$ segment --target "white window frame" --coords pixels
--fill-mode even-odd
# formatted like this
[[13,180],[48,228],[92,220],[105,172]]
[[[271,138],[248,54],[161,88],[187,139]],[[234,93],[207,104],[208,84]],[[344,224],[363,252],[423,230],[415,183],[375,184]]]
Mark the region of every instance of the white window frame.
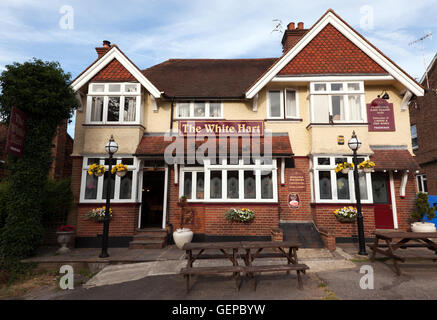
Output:
[[[118,160],[113,164],[118,164],[122,162],[122,158],[128,158],[133,159],[133,165],[128,165],[128,171],[132,171],[132,182],[131,199],[119,199],[120,191],[120,187],[121,177],[115,175],[115,185],[111,185],[113,189],[115,186],[114,192],[114,198],[110,200],[113,203],[133,203],[138,201],[138,196],[137,187],[139,167],[140,162],[136,158],[129,155],[117,155],[113,158]],[[93,158],[99,158],[99,164],[104,165],[105,160],[109,156],[105,155],[91,155],[83,157],[82,173],[81,180],[80,203],[104,203],[106,200],[106,195],[102,195],[103,189],[104,179],[104,175],[98,177],[97,188],[97,199],[85,199],[86,181],[87,178],[89,165],[88,164],[88,159]],[[105,165],[106,172],[108,170],[109,165]]]
[[[91,82],[89,85],[87,97],[87,101],[86,124],[103,124],[107,125],[116,124],[141,124],[141,86],[139,83],[125,82],[119,82],[121,83],[113,82],[102,83],[98,82]],[[120,97],[120,104],[119,121],[107,121],[109,97]],[[124,105],[126,97],[132,97],[136,98],[135,113],[135,121],[124,121]],[[92,99],[93,97],[103,97],[102,121],[91,121]],[[109,85],[120,85],[122,91],[118,92],[109,92]],[[104,91],[102,92],[93,91],[93,85],[104,85]],[[126,89],[126,85],[136,85],[136,92],[128,92]]]
[[[339,203],[354,204],[356,203],[355,194],[355,187],[353,174],[353,170],[348,171],[348,175],[349,189],[350,199],[338,199],[337,188],[337,184],[336,173],[334,169],[336,168],[335,162],[335,158],[347,158],[347,162],[352,163],[354,158],[350,156],[336,155],[314,155],[312,162],[312,181],[313,185],[312,189],[314,193],[314,201],[317,203]],[[331,187],[332,199],[320,199],[319,171],[330,171]],[[366,178],[368,200],[361,199],[361,203],[369,204],[373,203],[372,183],[371,178],[371,173],[365,173],[363,172],[359,174],[365,174]],[[330,158],[330,165],[318,165],[318,158]],[[368,160],[370,158],[367,156],[361,156],[358,158],[364,158],[364,160]]]
[[416,175],[416,180],[418,191],[419,192],[425,193],[428,194],[428,191],[423,191],[424,189],[424,181],[428,181],[427,180],[426,174],[418,174],[420,175]]
[[[412,145],[412,149],[415,150],[419,149],[418,140],[415,146],[413,143],[413,139],[416,138],[416,139],[418,138],[417,131],[417,126],[418,125],[414,124],[410,126],[411,140]],[[416,128],[416,133],[413,137],[413,134],[411,132],[413,130],[411,130],[413,126]]]
[[[328,82],[310,82],[310,102],[311,122],[315,123],[315,109],[313,96],[318,95],[324,95],[328,96],[329,111],[329,115],[332,116],[333,115],[332,106],[332,96],[343,96],[345,109],[345,120],[334,120],[334,123],[367,123],[367,117],[365,101],[364,81],[330,81]],[[350,111],[348,95],[360,95],[361,111],[361,116],[362,120],[350,120]],[[335,84],[343,84],[343,90],[339,91],[335,91],[331,90],[331,84]],[[359,90],[353,91],[347,90],[347,84],[359,84]],[[318,84],[326,84],[326,91],[316,91],[314,86]]]
[[[198,100],[200,101],[183,101],[176,102],[176,112],[175,119],[223,119],[223,102],[221,101],[202,101]],[[194,106],[196,102],[198,103],[200,102],[204,102],[205,104],[205,116],[203,117],[195,117],[194,114]],[[216,117],[211,117],[210,114],[210,103],[219,103],[220,105],[220,115]],[[189,116],[183,117],[179,117],[179,108],[181,103],[189,103]]]
[[[300,119],[299,102],[298,92],[297,88],[289,87],[282,89],[269,89],[267,92],[267,119],[273,119],[271,120],[280,119]],[[279,92],[280,94],[280,116],[275,117],[271,116],[270,97],[270,92]],[[296,105],[296,115],[294,116],[288,116],[286,110],[286,92],[289,91],[294,91],[295,93]]]
[[[191,202],[226,203],[224,202],[235,203],[278,203],[278,188],[277,183],[278,179],[277,160],[272,158],[272,164],[262,164],[260,159],[255,159],[255,164],[245,165],[243,159],[239,159],[238,164],[227,164],[228,160],[223,159],[221,164],[211,164],[209,160],[205,159],[203,167],[188,167],[182,166],[180,170],[179,193],[179,197],[184,196],[184,172],[193,172],[192,179],[192,198],[186,201]],[[222,171],[222,199],[210,199],[210,175],[211,171]],[[227,171],[239,171],[239,198],[227,199]],[[249,171],[251,170],[255,171],[256,197],[251,199],[244,199],[244,171]],[[272,174],[273,199],[262,199],[261,194],[261,171],[271,171]],[[204,172],[204,199],[196,199],[196,182],[197,172]]]

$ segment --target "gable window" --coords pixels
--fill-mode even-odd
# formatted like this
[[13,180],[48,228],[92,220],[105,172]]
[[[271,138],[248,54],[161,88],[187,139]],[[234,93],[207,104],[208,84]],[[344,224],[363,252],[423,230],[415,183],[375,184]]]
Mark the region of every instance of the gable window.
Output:
[[[84,157],[83,164],[82,180],[80,199],[81,203],[92,202],[94,203],[106,201],[106,189],[110,176],[108,172],[108,158],[92,157]],[[127,175],[120,177],[114,174],[111,178],[111,199],[115,202],[131,202],[136,200],[136,187],[137,179],[136,168],[137,164],[135,158],[130,157],[114,159],[113,165],[120,163],[126,164],[128,167]],[[103,176],[97,177],[94,175],[89,175],[87,171],[89,167],[93,162],[105,166],[106,171]]]
[[[313,178],[315,198],[316,202],[325,203],[355,203],[355,193],[354,186],[353,171],[349,171],[346,175],[341,172],[336,173],[335,168],[338,163],[349,162],[349,163],[353,162],[352,157],[336,156],[318,156],[313,159],[314,167],[312,176]],[[371,180],[371,174],[369,173],[360,172],[359,177],[360,195],[363,203],[372,203]],[[367,159],[363,157],[357,160],[361,162]]]
[[87,124],[125,124],[140,123],[140,111],[141,95],[140,84],[136,83],[91,83],[89,86],[87,105]]
[[187,118],[199,119],[218,118],[223,118],[223,106],[222,102],[218,101],[192,101],[190,102],[178,102],[176,105],[176,117],[180,119]]
[[270,164],[261,163],[261,160],[256,160],[251,163],[245,163],[242,158],[235,164],[229,163],[229,160],[223,160],[221,164],[211,164],[210,160],[204,160],[204,167],[182,167],[180,174],[180,196],[185,195],[190,202],[277,202],[277,181],[276,160],[272,160]]
[[299,117],[297,97],[297,91],[293,89],[285,89],[283,90],[272,90],[268,91],[267,96],[268,94],[267,101],[268,99],[267,108],[267,119],[291,119]]
[[311,116],[313,123],[329,123],[331,119],[334,122],[364,122],[366,118],[365,112],[364,93],[364,86],[363,82],[330,82],[322,83],[312,82],[310,86]]
[[416,178],[418,189],[419,192],[428,193],[427,184],[427,178],[425,174],[420,174],[422,175],[417,175]]
[[412,146],[413,150],[415,150],[419,148],[418,144],[417,129],[416,125],[411,125],[410,130],[411,128],[411,132]]

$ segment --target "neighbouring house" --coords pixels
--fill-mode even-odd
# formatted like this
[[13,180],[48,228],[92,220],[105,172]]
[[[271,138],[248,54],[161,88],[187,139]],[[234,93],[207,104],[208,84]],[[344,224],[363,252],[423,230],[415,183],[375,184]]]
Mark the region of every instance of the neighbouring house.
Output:
[[[49,173],[49,177],[53,179],[60,179],[70,177],[72,172],[72,160],[70,156],[73,149],[73,139],[67,132],[67,126],[68,120],[65,120],[62,124],[58,126],[56,135],[53,141],[52,153],[53,159]],[[0,123],[0,179],[4,178],[4,165],[7,158],[6,149],[8,130],[8,126],[4,123]]]
[[[115,45],[107,41],[97,48],[97,59],[70,84],[81,99],[82,107],[76,114],[73,154],[72,185],[77,210],[71,218],[77,225],[77,246],[100,246],[101,223],[84,219],[89,209],[104,206],[107,180],[111,179],[115,187],[112,193],[113,218],[110,225],[110,245],[138,247],[153,245],[162,246],[166,241],[155,241],[178,227],[181,213],[177,200],[184,195],[195,213],[191,228],[195,234],[194,241],[269,240],[273,234],[289,239],[305,225],[320,233],[330,248],[338,241],[352,241],[358,232],[356,222],[342,223],[335,218],[333,210],[355,204],[353,173],[335,173],[337,163],[352,162],[352,153],[347,144],[354,130],[362,144],[358,152],[360,161],[371,159],[377,164],[372,172],[360,174],[359,182],[366,237],[371,237],[375,229],[407,229],[410,212],[414,206],[416,191],[415,172],[420,168],[414,158],[410,132],[410,119],[407,102],[411,96],[424,96],[423,87],[337,15],[330,9],[307,30],[302,22],[289,24],[282,38],[283,51],[279,58],[251,59],[171,59],[146,69],[140,69]],[[98,177],[86,173],[91,164],[109,165],[104,146],[112,135],[119,146],[115,162],[127,164],[129,171],[124,177],[105,175]],[[255,219],[250,223],[238,223],[226,221],[224,213],[231,208],[249,208],[255,212]],[[206,145],[210,138],[225,134],[226,138]],[[182,141],[182,153],[173,149],[177,141]],[[200,132],[202,136],[194,141],[190,137]],[[205,156],[202,161],[197,161],[200,154]]]
[[409,106],[411,127],[412,147],[417,161],[421,168],[416,177],[417,184],[419,192],[424,192],[437,197],[437,131],[435,127],[435,120],[437,116],[437,62],[436,64],[437,56],[436,54],[428,67],[425,73],[420,80],[420,84],[425,88],[425,92],[423,96],[412,97]]

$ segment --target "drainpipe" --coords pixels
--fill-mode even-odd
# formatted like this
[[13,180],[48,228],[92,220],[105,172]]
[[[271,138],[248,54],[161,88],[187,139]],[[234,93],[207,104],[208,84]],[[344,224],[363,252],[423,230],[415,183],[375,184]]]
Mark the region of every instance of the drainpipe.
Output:
[[[170,201],[170,192],[171,176],[170,174],[171,166],[168,166],[168,170],[167,185],[167,210],[166,221],[167,225],[170,227],[170,231],[171,236],[173,232],[173,226],[170,222],[169,224],[169,214],[168,214],[170,207],[169,209]],[[170,134],[172,135],[173,124],[174,118],[174,97],[172,97],[171,100],[171,110],[170,129]]]

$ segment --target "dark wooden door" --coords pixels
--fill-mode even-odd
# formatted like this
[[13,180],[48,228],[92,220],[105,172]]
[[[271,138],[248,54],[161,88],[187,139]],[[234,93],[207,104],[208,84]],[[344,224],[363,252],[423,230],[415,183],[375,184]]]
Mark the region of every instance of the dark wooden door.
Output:
[[141,228],[152,227],[162,227],[163,210],[164,182],[165,172],[160,170],[154,171],[149,171],[145,170],[143,173],[143,182],[141,215]]
[[376,229],[394,229],[392,208],[391,199],[391,194],[390,190],[389,177],[388,173],[380,172],[376,172],[372,174],[372,189],[374,206],[375,224]]

